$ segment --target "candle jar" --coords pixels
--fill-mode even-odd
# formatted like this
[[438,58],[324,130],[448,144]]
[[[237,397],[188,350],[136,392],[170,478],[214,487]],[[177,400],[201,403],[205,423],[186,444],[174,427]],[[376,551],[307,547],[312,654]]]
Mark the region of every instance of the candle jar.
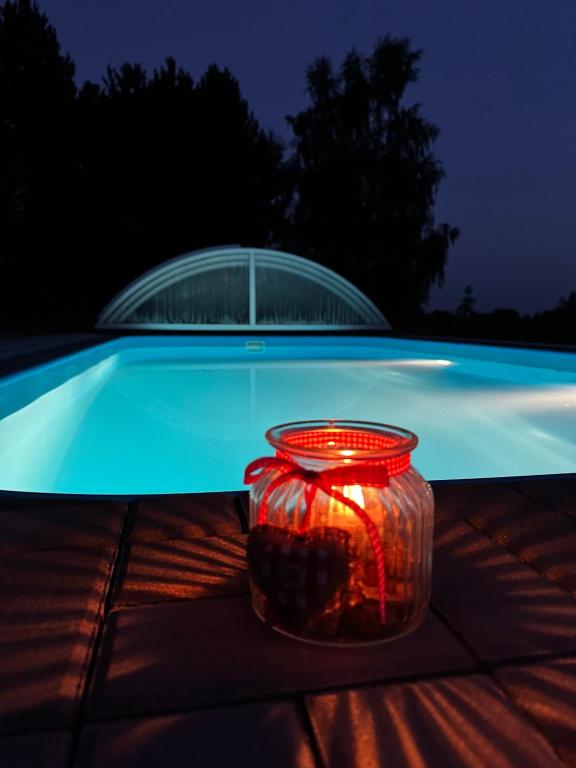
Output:
[[247,467],[245,480],[250,486],[250,528],[247,557],[253,607],[259,617],[279,632],[310,642],[349,645],[383,642],[415,629],[424,618],[430,594],[434,502],[431,487],[411,465],[411,453],[419,442],[415,434],[395,426],[353,421],[310,421],[279,425],[266,432],[267,441],[276,449],[276,456],[256,460]]

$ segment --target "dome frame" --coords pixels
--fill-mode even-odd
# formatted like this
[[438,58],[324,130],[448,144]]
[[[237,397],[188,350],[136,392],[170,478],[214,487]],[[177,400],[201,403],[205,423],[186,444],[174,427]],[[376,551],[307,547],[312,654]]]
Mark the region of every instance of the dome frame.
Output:
[[[236,246],[220,246],[189,252],[162,263],[137,278],[119,293],[100,313],[96,325],[97,329],[170,331],[220,330],[257,331],[274,331],[365,330],[390,330],[390,325],[375,304],[350,282],[330,269],[303,257],[277,250]],[[248,267],[248,323],[196,323],[150,322],[130,321],[130,317],[141,306],[160,292],[175,285],[181,281],[213,271],[231,267]],[[256,273],[258,268],[267,268],[302,278],[331,294],[361,318],[361,322],[349,323],[337,323],[329,322],[265,323],[257,322],[257,308]]]

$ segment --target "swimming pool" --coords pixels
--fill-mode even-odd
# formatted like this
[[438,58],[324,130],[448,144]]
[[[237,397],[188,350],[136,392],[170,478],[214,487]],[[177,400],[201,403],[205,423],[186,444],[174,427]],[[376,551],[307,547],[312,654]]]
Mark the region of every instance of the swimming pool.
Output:
[[294,420],[331,418],[376,421],[400,425],[417,433],[421,441],[413,462],[428,479],[454,479],[576,472],[576,354],[386,338],[330,337],[163,337],[121,338],[0,380],[0,489],[54,493],[135,494],[241,490],[244,466],[253,458],[272,452],[262,435],[273,424]]

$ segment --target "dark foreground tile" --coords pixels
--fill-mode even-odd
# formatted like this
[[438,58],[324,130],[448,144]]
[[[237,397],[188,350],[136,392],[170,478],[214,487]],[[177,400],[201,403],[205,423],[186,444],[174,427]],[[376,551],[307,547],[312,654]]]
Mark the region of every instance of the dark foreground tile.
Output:
[[544,505],[557,511],[576,516],[576,476],[561,477],[549,476],[544,478],[530,479],[516,482],[511,485],[514,489],[530,498],[537,500]]
[[512,489],[502,482],[494,482],[479,481],[475,482],[461,482],[433,484],[436,512],[441,515],[448,514],[463,521],[482,511],[489,509],[502,512],[506,511],[518,513],[525,513],[527,509],[542,509],[536,500],[529,499]]
[[325,764],[331,768],[421,768],[425,766],[441,766],[447,768],[490,766],[533,768],[553,768],[561,765],[550,745],[493,683],[480,675],[338,693],[306,699]]
[[0,607],[0,627],[14,627],[52,625],[64,625],[82,620],[96,621],[100,613],[113,562],[113,550],[106,548],[89,548],[81,550],[54,550],[29,553],[25,552],[5,554],[0,561],[0,592],[2,596]]
[[517,514],[513,512],[486,510],[474,516],[471,521],[474,525],[502,545],[570,592],[576,592],[576,518],[552,511],[540,513]]
[[172,495],[145,497],[139,501],[135,522],[130,539],[137,542],[153,542],[168,539],[236,534],[241,532],[239,520],[235,507],[233,494],[224,493],[204,493],[206,494]]
[[567,652],[576,649],[576,601],[560,589],[467,524],[453,521],[449,516],[440,516],[436,523],[436,543],[435,547],[432,602],[451,627],[458,631],[482,658],[491,661],[555,652]]
[[0,550],[33,551],[38,550],[96,546],[115,547],[127,509],[127,505],[110,502],[94,502],[60,499],[49,500],[8,497],[0,497]]
[[72,726],[77,715],[78,707],[86,677],[87,667],[94,638],[95,625],[86,621],[75,624],[57,626],[23,627],[0,630],[0,733],[15,733],[50,728],[68,728]]
[[62,731],[57,732],[35,733],[0,738],[0,765],[4,768],[67,768],[71,737],[69,733]]
[[75,768],[155,768],[166,765],[170,768],[248,766],[254,768],[313,768],[314,763],[308,741],[292,705],[284,703],[272,703],[147,719],[123,721],[119,723],[90,725],[82,734],[80,754]]
[[361,682],[473,667],[472,660],[459,644],[432,614],[423,625],[410,635],[391,643],[360,648],[333,648],[311,645],[291,640],[272,631],[254,616],[247,597],[223,597],[168,604],[114,612],[110,615],[98,669],[91,710],[94,716],[126,715],[187,708],[199,705],[337,686],[345,686]]
[[235,536],[209,537],[191,540],[166,540],[156,543],[131,545],[123,580],[116,603],[131,605],[228,594],[243,594],[249,591],[245,559],[246,535],[240,534]]
[[576,659],[571,658],[540,665],[503,669],[497,673],[496,677],[498,681],[519,707],[527,713],[552,743],[567,765],[576,766]]

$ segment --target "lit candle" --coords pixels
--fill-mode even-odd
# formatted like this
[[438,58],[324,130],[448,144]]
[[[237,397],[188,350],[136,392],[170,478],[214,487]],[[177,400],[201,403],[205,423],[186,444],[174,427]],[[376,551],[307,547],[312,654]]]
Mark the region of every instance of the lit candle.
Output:
[[273,428],[265,435],[276,450],[276,456],[257,459],[246,470],[245,481],[251,485],[248,559],[253,605],[259,617],[280,631],[309,641],[332,643],[364,643],[387,639],[414,629],[423,619],[430,591],[433,499],[429,485],[411,465],[410,455],[418,440],[414,434],[396,427],[359,422],[299,422]]
[[[329,502],[328,524],[331,525],[343,527],[352,531],[360,521],[355,513],[350,507],[331,496]],[[357,484],[353,485],[346,485],[341,488],[342,495],[351,500],[363,509],[365,509],[365,501],[361,486]],[[341,490],[336,486],[330,486],[334,490]]]

